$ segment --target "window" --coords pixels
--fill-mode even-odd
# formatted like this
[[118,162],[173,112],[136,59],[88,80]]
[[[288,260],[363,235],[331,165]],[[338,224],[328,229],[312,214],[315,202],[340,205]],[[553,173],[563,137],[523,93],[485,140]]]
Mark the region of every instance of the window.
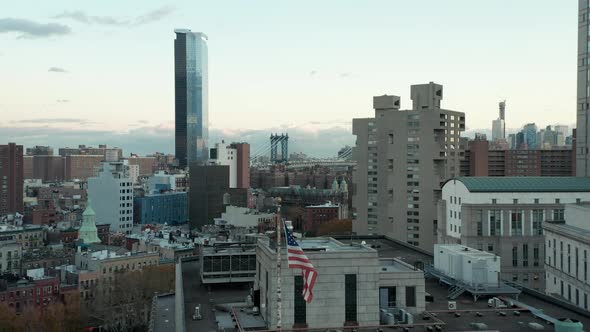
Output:
[[564,260],[563,257],[563,243],[564,242],[560,241],[560,268],[562,272],[564,268],[563,265]]
[[569,243],[567,246],[567,266],[568,274],[571,274],[571,247]]
[[554,209],[553,212],[553,220],[556,221],[563,221],[564,219],[564,209]]
[[394,142],[394,137],[393,133],[390,133],[388,136],[389,144],[393,144]]
[[518,204],[518,199],[513,199],[513,204]]
[[512,251],[512,265],[513,267],[517,267],[518,265],[518,248],[517,246],[513,246]]
[[406,287],[406,307],[416,307],[416,287],[414,286],[410,286]]
[[528,267],[528,244],[523,244],[523,248],[522,257],[523,262],[522,263],[523,267]]
[[587,264],[587,250],[584,250],[583,256],[584,262],[584,281],[587,281],[587,271],[588,273]]
[[490,236],[497,236],[501,235],[501,210],[490,210],[489,213],[489,232]]
[[[538,267],[539,265],[539,249],[538,245],[534,245],[536,246],[533,249],[533,266]],[[551,258],[550,256],[549,259]]]
[[494,248],[492,243],[488,243],[487,247],[487,251],[492,252],[493,252]]
[[511,235],[514,236],[523,236],[523,232],[522,211],[518,210],[511,212]]
[[497,199],[492,199],[492,204],[497,204]]
[[555,204],[560,204],[560,199],[555,199]]
[[542,227],[544,212],[542,209],[533,209],[532,212],[532,222],[533,234],[531,235],[541,235],[543,234]]
[[539,199],[537,198],[534,199],[534,204],[539,204]]
[[345,322],[356,322],[357,320],[357,274],[346,274],[345,277]]
[[[303,287],[304,283],[303,280],[303,276],[295,276],[294,279],[294,324],[306,324],[306,302],[303,296]],[[267,298],[268,296],[268,271],[267,274]]]
[[576,279],[578,279],[578,262],[580,257],[578,255],[578,247],[576,247],[576,262],[575,260],[576,264],[575,268],[576,274]]
[[475,211],[475,219],[477,226],[477,236],[483,236],[483,211],[480,209],[476,210]]
[[382,303],[381,302],[381,307],[392,308],[396,307],[396,299],[397,295],[396,288],[395,286],[393,287],[388,287],[380,288],[380,292],[382,296],[381,300],[386,300],[387,302],[386,304]]

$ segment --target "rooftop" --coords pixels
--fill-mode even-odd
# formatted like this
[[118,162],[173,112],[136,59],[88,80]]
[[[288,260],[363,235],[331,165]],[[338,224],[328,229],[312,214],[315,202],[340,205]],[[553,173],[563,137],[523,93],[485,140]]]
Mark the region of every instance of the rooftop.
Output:
[[154,331],[175,331],[175,294],[165,294],[158,296],[154,299],[154,305],[153,309],[154,314],[153,321]]
[[448,180],[447,182],[456,180],[462,182],[470,192],[590,192],[590,177],[459,177],[459,178]]

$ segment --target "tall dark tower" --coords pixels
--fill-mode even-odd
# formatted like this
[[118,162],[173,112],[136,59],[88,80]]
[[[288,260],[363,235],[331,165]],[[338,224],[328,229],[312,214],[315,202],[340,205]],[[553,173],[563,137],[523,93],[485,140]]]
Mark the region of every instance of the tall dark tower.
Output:
[[589,24],[590,5],[588,1],[583,0],[579,0],[578,36],[577,63],[578,72],[577,77],[577,101],[576,105],[577,109],[576,138],[576,148],[575,152],[576,158],[576,176],[580,176],[585,177],[590,176],[590,156],[589,152],[590,144],[590,139],[588,130],[590,125],[590,83],[589,48],[588,43],[590,40],[588,32]]
[[175,50],[175,154],[179,167],[185,168],[192,162],[205,162],[208,158],[208,56],[207,36],[199,32],[192,32],[187,29],[176,29]]

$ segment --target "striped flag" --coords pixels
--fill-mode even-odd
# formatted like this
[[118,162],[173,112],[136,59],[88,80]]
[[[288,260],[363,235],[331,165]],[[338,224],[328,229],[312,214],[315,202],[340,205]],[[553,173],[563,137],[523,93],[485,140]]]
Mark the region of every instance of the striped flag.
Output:
[[313,293],[312,291],[316,281],[317,275],[317,271],[312,264],[296,241],[292,233],[285,224],[285,231],[287,243],[287,248],[288,254],[287,256],[289,268],[298,268],[302,270],[302,273],[304,282],[303,293],[302,292],[303,297],[307,303],[311,303],[313,297]]

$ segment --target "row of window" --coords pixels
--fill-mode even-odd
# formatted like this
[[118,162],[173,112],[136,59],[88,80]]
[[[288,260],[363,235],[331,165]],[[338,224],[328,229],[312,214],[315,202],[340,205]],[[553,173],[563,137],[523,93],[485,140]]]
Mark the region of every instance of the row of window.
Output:
[[[546,245],[550,253],[552,250],[552,255],[547,254],[547,264],[581,281],[588,282],[588,254],[587,250],[583,250],[573,246],[568,243],[564,252],[564,245],[563,241],[559,241],[559,256],[557,254],[558,250],[557,246],[557,242],[555,238],[551,239],[548,239]],[[582,260],[582,272],[579,271],[580,265],[580,260]],[[574,265],[572,270],[572,260]],[[559,257],[559,265],[557,258]],[[564,267],[564,261],[566,265]]]

